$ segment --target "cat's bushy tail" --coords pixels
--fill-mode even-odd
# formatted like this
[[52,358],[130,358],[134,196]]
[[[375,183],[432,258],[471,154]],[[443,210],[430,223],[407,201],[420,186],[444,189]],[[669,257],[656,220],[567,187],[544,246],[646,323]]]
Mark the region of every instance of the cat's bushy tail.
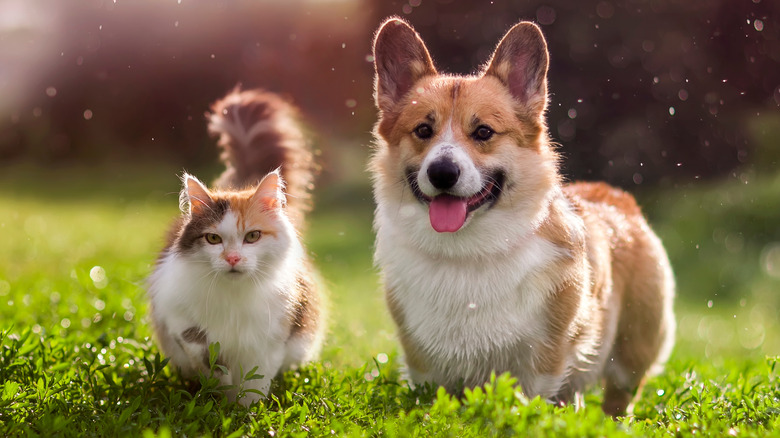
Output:
[[241,91],[238,87],[210,107],[208,131],[218,138],[218,146],[222,149],[221,158],[227,167],[214,184],[217,188],[230,189],[239,189],[256,184],[269,172],[281,167],[281,174],[286,183],[287,205],[288,214],[295,224],[302,226],[304,214],[310,210],[310,195],[316,168],[313,162],[312,150],[301,123],[297,108],[276,94],[257,89]]

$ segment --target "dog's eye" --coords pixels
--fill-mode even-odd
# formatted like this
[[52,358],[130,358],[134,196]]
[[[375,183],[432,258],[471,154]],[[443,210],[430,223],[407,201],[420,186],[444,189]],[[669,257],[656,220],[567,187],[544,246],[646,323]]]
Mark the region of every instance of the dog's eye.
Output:
[[489,127],[484,125],[480,125],[475,130],[472,135],[476,140],[481,141],[487,141],[492,137],[495,132]]
[[418,138],[423,139],[430,139],[433,135],[433,129],[430,124],[424,123],[419,125],[414,129],[414,133]]

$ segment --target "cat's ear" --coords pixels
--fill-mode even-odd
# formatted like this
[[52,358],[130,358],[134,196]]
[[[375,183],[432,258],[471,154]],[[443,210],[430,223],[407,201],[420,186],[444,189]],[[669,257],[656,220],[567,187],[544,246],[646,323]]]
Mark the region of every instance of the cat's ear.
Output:
[[207,209],[211,209],[213,202],[209,191],[201,181],[189,174],[185,173],[182,178],[183,186],[180,196],[180,208],[182,212],[191,215],[200,213]]
[[276,170],[266,175],[260,183],[252,197],[253,200],[265,210],[276,210],[281,208],[285,204],[284,183],[278,168]]

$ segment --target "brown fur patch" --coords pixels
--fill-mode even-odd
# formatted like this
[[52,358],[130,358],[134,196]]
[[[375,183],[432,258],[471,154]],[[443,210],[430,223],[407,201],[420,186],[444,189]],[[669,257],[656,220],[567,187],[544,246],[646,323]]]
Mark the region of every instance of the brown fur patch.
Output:
[[191,251],[195,246],[198,240],[202,238],[205,229],[215,225],[222,220],[229,208],[229,202],[224,199],[213,199],[208,208],[201,210],[200,213],[192,215],[188,220],[184,219],[178,224],[181,228],[179,232],[174,234],[177,238],[175,245],[179,251]]
[[181,334],[182,339],[187,342],[191,343],[204,344],[208,344],[207,338],[207,334],[204,330],[197,326],[193,326],[183,331]]
[[575,283],[569,283],[557,290],[551,298],[546,312],[549,319],[547,339],[541,340],[535,348],[537,354],[534,361],[537,372],[547,375],[559,375],[565,371],[567,358],[571,357],[574,347],[574,339],[568,336],[573,324],[582,324],[575,320],[579,309],[580,301],[581,287]]
[[611,186],[603,182],[576,182],[565,186],[564,190],[568,195],[589,201],[614,207],[624,214],[630,216],[642,216],[641,210],[637,204],[633,196],[621,190]]
[[[316,283],[312,280],[310,272],[299,272],[296,284],[297,292],[297,300],[292,312],[290,337],[305,333],[310,334],[316,333],[321,322],[321,309],[323,304],[318,293]],[[307,271],[311,269],[307,267]]]
[[275,238],[278,232],[276,222],[265,208],[252,200],[255,190],[251,188],[246,190],[236,191],[224,191],[218,190],[210,191],[212,202],[209,208],[191,216],[188,221],[186,217],[180,217],[169,232],[167,249],[174,245],[179,251],[190,251],[209,228],[216,226],[229,210],[237,216],[237,227],[246,231],[257,230],[261,231],[261,239],[266,236]]
[[[579,205],[579,213],[585,222],[588,232],[588,258],[591,268],[594,297],[599,305],[606,306],[610,296],[615,295],[620,305],[616,310],[617,330],[609,352],[609,364],[622,368],[621,376],[606,375],[606,389],[603,407],[606,413],[618,415],[626,412],[626,408],[650,367],[658,360],[659,352],[672,335],[674,324],[668,305],[673,296],[673,283],[669,275],[668,261],[662,247],[648,227],[634,198],[629,194],[603,183],[576,183],[565,187],[564,191],[571,200]],[[630,381],[616,381],[625,377],[629,375]]]
[[[539,151],[543,144],[539,139],[544,130],[543,122],[539,118],[524,117],[523,112],[516,109],[517,103],[507,96],[502,85],[493,77],[476,78],[442,77],[423,77],[416,85],[413,91],[400,103],[401,111],[396,117],[380,119],[376,132],[391,145],[409,144],[414,154],[423,156],[441,133],[451,127],[455,141],[460,145],[470,145],[467,151],[478,165],[504,143]],[[423,123],[431,123],[435,135],[429,139],[419,139],[414,134],[415,128]],[[488,141],[479,141],[472,137],[477,128],[484,125],[496,132]]]
[[[304,226],[303,215],[311,209],[310,193],[317,167],[314,163],[312,151],[297,108],[276,94],[259,90],[242,91],[237,88],[211,106],[209,133],[219,137],[218,144],[222,150],[221,157],[227,168],[214,185],[218,187],[228,189],[240,189],[257,184],[267,173],[281,167],[281,175],[286,182],[287,212],[296,228]],[[261,127],[256,135],[248,138],[247,133],[257,126]]]

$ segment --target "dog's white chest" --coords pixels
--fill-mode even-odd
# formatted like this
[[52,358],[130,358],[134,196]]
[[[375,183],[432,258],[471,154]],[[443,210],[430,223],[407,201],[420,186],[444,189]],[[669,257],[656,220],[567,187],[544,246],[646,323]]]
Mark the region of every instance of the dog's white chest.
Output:
[[530,236],[514,251],[503,255],[475,260],[437,260],[403,245],[377,245],[377,260],[382,267],[387,288],[393,300],[397,303],[406,332],[432,362],[430,377],[443,385],[449,380],[487,375],[492,367],[512,367],[515,375],[527,367],[532,359],[519,352],[532,352],[533,345],[545,336],[547,314],[544,309],[552,283],[542,268],[559,255],[559,249],[542,238]]

